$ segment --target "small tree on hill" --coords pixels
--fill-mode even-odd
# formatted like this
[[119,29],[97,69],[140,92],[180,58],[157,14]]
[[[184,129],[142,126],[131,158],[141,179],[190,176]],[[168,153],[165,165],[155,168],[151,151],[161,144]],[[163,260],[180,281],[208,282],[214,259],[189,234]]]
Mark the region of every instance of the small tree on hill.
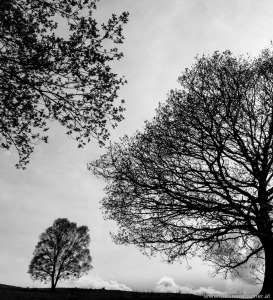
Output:
[[72,278],[78,278],[87,273],[92,268],[91,261],[92,261],[88,247],[90,242],[89,231],[86,226],[77,227],[76,223],[69,222],[67,219],[61,219],[61,218],[54,221],[53,226],[49,227],[45,232],[41,234],[39,241],[35,248],[34,256],[29,266],[28,272],[33,280],[39,280],[44,283],[51,281],[51,288],[54,290],[59,280],[64,280]]
[[47,133],[49,121],[56,120],[67,129],[67,134],[71,136],[78,141],[78,146],[82,147],[93,137],[97,138],[101,146],[109,136],[109,125],[115,127],[123,118],[122,114],[124,107],[115,103],[118,90],[125,82],[124,78],[119,78],[111,69],[111,62],[120,59],[123,55],[115,45],[123,42],[122,27],[128,20],[128,13],[124,12],[119,17],[113,14],[106,24],[98,25],[94,16],[97,0],[0,0],[0,147],[8,150],[13,147],[19,154],[18,168],[25,168],[37,142],[42,141],[47,142],[48,138]]
[[273,54],[271,49],[265,49],[258,58],[253,59],[233,56],[229,51],[222,53],[215,52],[212,56],[198,58],[192,68],[186,69],[179,79],[181,90],[171,91],[166,103],[159,107],[152,122],[147,122],[143,133],[138,132],[132,138],[124,137],[120,142],[110,146],[107,153],[89,165],[93,172],[107,181],[106,196],[101,202],[108,219],[116,220],[120,229],[113,239],[119,244],[134,244],[146,253],[148,249],[165,254],[166,260],[172,262],[181,258],[199,256],[204,260],[214,263],[216,273],[222,272],[226,275],[250,264],[254,272],[264,271],[264,276],[261,294],[273,294],[273,234],[272,230],[273,218]]

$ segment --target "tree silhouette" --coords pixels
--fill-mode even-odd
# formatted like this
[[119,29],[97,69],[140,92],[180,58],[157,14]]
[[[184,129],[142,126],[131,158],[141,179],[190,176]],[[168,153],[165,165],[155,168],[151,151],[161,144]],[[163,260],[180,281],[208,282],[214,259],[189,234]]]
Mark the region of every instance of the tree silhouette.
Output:
[[145,125],[144,132],[138,132],[131,138],[126,136],[118,143],[110,145],[106,154],[88,166],[93,172],[107,181],[106,196],[102,201],[105,217],[117,221],[120,230],[114,237],[115,242],[123,244],[134,244],[145,253],[161,252],[169,262],[199,255],[204,261],[212,262],[216,272],[226,275],[248,266],[261,279],[257,272],[265,271],[261,294],[273,294],[273,236],[272,232],[273,162],[273,54],[271,48],[262,51],[259,57],[255,58],[234,57],[229,51],[222,53],[216,52],[211,56],[197,58],[193,66],[185,70],[179,78],[181,89],[171,91],[165,104],[161,104],[156,112],[156,117]]
[[53,226],[49,227],[45,232],[40,235],[39,241],[35,248],[34,256],[30,264],[28,272],[33,280],[39,280],[44,283],[51,281],[51,288],[54,289],[60,279],[64,280],[72,278],[78,278],[87,273],[92,268],[90,252],[88,248],[90,241],[88,230],[86,226],[77,227],[77,224],[70,222],[66,219],[60,218],[54,221]]
[[60,124],[67,128],[67,134],[77,140],[79,147],[85,146],[92,136],[98,139],[101,146],[109,136],[109,125],[115,127],[123,118],[122,113],[124,109],[119,105],[113,105],[117,97],[117,91],[126,81],[111,71],[110,65],[112,61],[118,60],[124,55],[113,45],[123,43],[122,27],[128,20],[128,13],[124,12],[120,16],[112,15],[107,24],[98,25],[93,15],[96,8],[97,0],[60,0],[56,1],[46,0],[37,1],[29,0],[3,0],[0,4],[0,132],[0,147],[6,149],[15,148],[19,155],[19,161],[16,168],[25,168],[34,147],[40,141],[48,142],[47,133],[49,121],[57,120]]

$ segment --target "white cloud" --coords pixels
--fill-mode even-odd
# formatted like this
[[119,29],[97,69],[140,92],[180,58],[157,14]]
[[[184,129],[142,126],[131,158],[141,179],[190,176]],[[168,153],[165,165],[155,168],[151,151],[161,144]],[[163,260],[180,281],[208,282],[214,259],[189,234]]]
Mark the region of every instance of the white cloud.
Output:
[[198,295],[204,295],[208,294],[209,296],[210,294],[217,295],[222,295],[226,293],[213,289],[215,288],[209,287],[199,287],[199,288],[192,291],[193,294]]
[[185,293],[191,293],[191,288],[187,287],[182,287],[176,284],[173,278],[172,278],[165,276],[158,281],[154,290],[154,291],[158,292],[162,292]]
[[113,280],[107,281],[104,280],[98,276],[84,276],[80,278],[81,279],[71,281],[69,284],[72,287],[84,288],[89,289],[100,289],[104,288],[107,290],[116,290],[131,291],[133,290],[124,284],[117,283],[117,282]]
[[[234,275],[230,275],[228,278],[226,285],[226,291],[227,293],[238,294],[256,294],[260,292],[261,286],[260,284],[255,284],[255,279],[254,279],[252,274],[251,273],[251,268],[247,267],[244,268],[238,269],[237,270],[238,274]],[[249,263],[253,262],[252,261],[251,259]]]
[[249,279],[249,277],[243,278],[245,277],[239,278],[241,277],[228,278],[226,286],[225,291],[219,291],[211,287],[200,287],[196,289],[188,286],[181,286],[175,283],[174,279],[166,276],[163,276],[157,283],[154,290],[156,292],[162,292],[183,293],[199,295],[212,294],[217,295],[234,294],[238,294],[253,295],[258,294],[261,287],[258,285],[254,285],[252,280]]
[[251,295],[258,294],[261,288],[261,285],[257,285],[253,284],[250,280],[245,280],[244,278],[236,277],[234,278],[230,278],[227,280],[226,289],[226,293],[231,294],[247,294]]
[[175,283],[174,279],[166,276],[163,276],[158,282],[154,290],[156,292],[166,292],[181,293],[185,293],[198,295],[211,294],[218,295],[223,294],[225,293],[216,290],[211,287],[199,287],[198,289],[194,289],[191,287],[184,286],[180,286]]

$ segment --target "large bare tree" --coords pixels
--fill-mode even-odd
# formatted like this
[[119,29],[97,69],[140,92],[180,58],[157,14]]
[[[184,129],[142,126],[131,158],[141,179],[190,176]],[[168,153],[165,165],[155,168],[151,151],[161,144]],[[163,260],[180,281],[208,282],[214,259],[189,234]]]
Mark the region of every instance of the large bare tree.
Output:
[[[234,56],[228,51],[198,58],[190,69],[186,69],[179,78],[181,88],[170,92],[166,103],[160,105],[153,120],[146,123],[143,132],[138,132],[131,138],[126,136],[117,143],[110,145],[106,154],[89,166],[94,173],[107,181],[106,196],[101,202],[107,219],[115,220],[119,226],[119,232],[114,235],[114,241],[123,244],[134,244],[146,253],[161,252],[169,262],[189,257],[200,256],[203,260],[214,263],[216,273],[237,272],[240,268],[251,267],[254,276],[264,282],[260,294],[273,294],[273,235],[272,231],[273,165],[273,54],[271,48],[265,50],[256,58]],[[264,279],[259,276],[259,272],[264,273]]]

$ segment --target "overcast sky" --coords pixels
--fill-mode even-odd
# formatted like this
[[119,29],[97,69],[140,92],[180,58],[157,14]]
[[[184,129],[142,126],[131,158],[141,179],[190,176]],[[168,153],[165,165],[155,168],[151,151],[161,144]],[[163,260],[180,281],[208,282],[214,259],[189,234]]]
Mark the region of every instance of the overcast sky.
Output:
[[[82,150],[77,148],[77,143],[65,136],[65,130],[56,123],[51,126],[49,144],[41,144],[37,146],[26,171],[17,170],[14,166],[18,158],[16,152],[12,153],[1,150],[0,155],[0,283],[21,286],[40,286],[39,282],[33,282],[27,272],[34,248],[38,241],[38,236],[58,218],[64,217],[80,225],[86,225],[90,228],[91,242],[90,249],[93,260],[93,269],[87,276],[69,285],[73,286],[117,288],[139,290],[168,290],[200,293],[205,290],[211,292],[222,291],[254,293],[260,289],[243,275],[243,279],[236,278],[224,280],[219,276],[212,278],[207,275],[210,270],[199,259],[190,261],[192,269],[188,271],[186,263],[169,265],[162,263],[160,257],[151,259],[144,256],[133,247],[115,245],[109,235],[109,230],[115,230],[115,223],[103,220],[99,202],[104,196],[103,188],[106,184],[92,175],[87,169],[86,164],[104,154],[104,148],[100,149],[94,140]],[[115,72],[126,77],[129,83],[120,90],[120,98],[126,101],[125,119],[112,134],[112,140],[116,141],[125,134],[131,135],[137,130],[142,128],[146,119],[150,120],[154,115],[159,102],[164,102],[170,89],[178,87],[177,78],[184,69],[191,66],[196,55],[211,54],[216,50],[230,50],[235,54],[247,54],[256,55],[265,47],[270,45],[273,32],[273,2],[268,0],[125,0],[101,0],[98,4],[98,18],[105,21],[113,13],[119,14],[123,11],[130,11],[129,22],[124,28],[125,41],[121,48],[125,57],[115,67]]]

